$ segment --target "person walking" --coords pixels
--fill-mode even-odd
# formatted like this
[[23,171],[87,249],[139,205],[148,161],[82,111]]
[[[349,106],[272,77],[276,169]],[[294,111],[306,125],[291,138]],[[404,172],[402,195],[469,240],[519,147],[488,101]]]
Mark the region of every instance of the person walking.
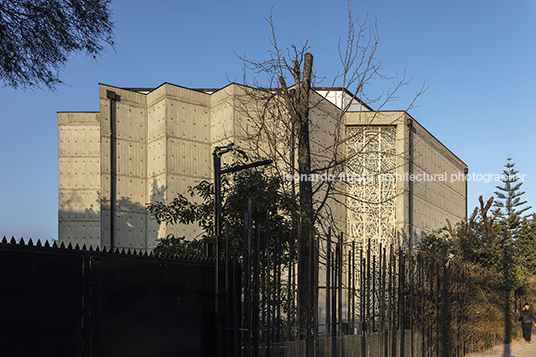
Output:
[[528,343],[532,342],[531,341],[532,329],[532,323],[534,322],[536,326],[536,317],[534,311],[530,308],[528,303],[525,303],[521,312],[520,315],[519,319],[522,323],[523,339]]

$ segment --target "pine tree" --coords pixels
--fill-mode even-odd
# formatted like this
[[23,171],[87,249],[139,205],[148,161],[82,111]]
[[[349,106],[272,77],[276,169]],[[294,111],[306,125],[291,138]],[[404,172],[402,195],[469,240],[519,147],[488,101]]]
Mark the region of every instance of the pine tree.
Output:
[[532,207],[527,205],[527,201],[522,201],[522,196],[525,192],[520,190],[523,183],[522,176],[518,175],[518,171],[514,168],[515,164],[509,156],[501,177],[502,186],[495,186],[499,190],[495,192],[497,199],[494,203],[495,213],[498,218],[498,228],[502,231],[501,235],[503,238],[504,245],[501,254],[500,262],[501,288],[504,306],[505,336],[505,342],[510,343],[513,325],[512,304],[513,304],[514,292],[520,285],[519,275],[520,261],[519,251],[516,249],[522,239],[520,236],[522,232],[525,220],[523,213]]
[[495,211],[502,229],[506,229],[510,230],[512,239],[516,237],[516,234],[520,227],[523,219],[523,213],[533,207],[527,205],[526,207],[527,201],[521,201],[521,196],[526,193],[520,190],[523,182],[518,172],[520,172],[514,169],[515,163],[512,162],[512,158],[508,156],[507,162],[504,166],[505,168],[502,173],[501,181],[504,185],[495,187],[499,190],[494,192],[497,198],[494,203]]

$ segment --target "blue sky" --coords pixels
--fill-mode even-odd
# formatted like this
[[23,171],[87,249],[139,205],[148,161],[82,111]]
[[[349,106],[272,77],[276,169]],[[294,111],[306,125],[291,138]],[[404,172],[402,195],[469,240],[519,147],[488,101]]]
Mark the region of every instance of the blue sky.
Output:
[[[193,1],[162,1],[115,0],[112,4],[116,26],[116,51],[109,49],[96,62],[82,55],[75,55],[63,71],[62,78],[67,84],[54,91],[16,91],[10,88],[0,88],[2,108],[0,138],[0,236],[49,239],[57,237],[57,111],[98,111],[98,82],[121,87],[154,87],[164,82],[190,87],[223,87],[231,81],[242,81],[242,64],[235,54],[260,59],[268,58],[270,29],[265,19],[272,9],[277,37],[281,47],[303,44],[307,39],[314,57],[314,70],[318,75],[330,78],[340,71],[337,49],[339,38],[347,33],[346,1],[255,1],[251,0]],[[536,1],[450,1],[377,0],[353,2],[354,17],[377,19],[380,42],[376,57],[382,61],[387,74],[406,73],[413,77],[412,85],[403,90],[398,101],[389,104],[389,109],[404,109],[425,82],[428,89],[409,113],[469,166],[470,173],[500,173],[509,155],[513,158],[520,173],[526,174],[523,189],[527,192],[524,198],[536,207],[536,168],[533,161],[536,127]],[[491,197],[497,183],[469,182],[469,211],[478,204],[478,196]],[[374,90],[383,91],[389,88],[389,82],[376,83]]]

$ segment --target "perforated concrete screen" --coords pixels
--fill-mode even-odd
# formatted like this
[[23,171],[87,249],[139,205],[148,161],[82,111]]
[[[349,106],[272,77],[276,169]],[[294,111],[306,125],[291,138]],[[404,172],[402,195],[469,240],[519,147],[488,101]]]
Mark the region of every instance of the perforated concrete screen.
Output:
[[348,156],[352,158],[350,162],[350,169],[347,174],[348,192],[348,218],[347,222],[349,239],[356,241],[358,247],[367,247],[369,240],[374,253],[376,254],[381,244],[393,242],[396,235],[396,181],[395,177],[397,156],[396,149],[396,127],[348,127]]

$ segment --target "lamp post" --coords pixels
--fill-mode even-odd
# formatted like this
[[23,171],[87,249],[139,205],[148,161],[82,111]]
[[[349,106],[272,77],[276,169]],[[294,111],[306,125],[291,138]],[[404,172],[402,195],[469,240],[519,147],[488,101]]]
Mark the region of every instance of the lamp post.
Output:
[[106,95],[109,100],[110,110],[110,183],[110,223],[109,249],[113,250],[115,243],[115,221],[117,194],[117,132],[116,103],[120,101],[121,97],[113,91],[106,90]]
[[215,245],[215,251],[216,261],[218,264],[219,256],[219,240],[221,236],[222,224],[222,204],[221,181],[221,177],[222,175],[269,164],[273,163],[273,160],[265,160],[244,165],[237,166],[227,169],[221,170],[221,156],[226,153],[234,150],[234,143],[231,143],[226,146],[216,146],[213,152],[214,182],[214,191],[215,197],[214,196],[213,236],[213,242]]
[[[214,192],[215,196],[214,201],[214,205],[213,236],[216,240],[216,247],[218,244],[217,239],[220,237],[221,231],[222,198],[221,191],[221,156],[226,153],[234,150],[233,145],[235,144],[231,143],[226,146],[216,146],[213,152],[214,183]],[[217,251],[215,255],[218,255]]]
[[[216,298],[215,309],[217,329],[217,355],[221,357],[222,353],[221,348],[222,344],[221,327],[221,317],[219,313],[219,283],[220,257],[220,245],[222,226],[222,206],[221,175],[231,173],[250,168],[271,164],[273,160],[266,160],[221,170],[221,156],[224,154],[234,150],[233,145],[235,144],[231,143],[226,146],[216,146],[213,152],[214,186],[214,205],[213,228],[213,236],[206,248],[206,254],[209,256],[215,256],[215,294]],[[211,244],[213,247],[213,251],[209,248]]]

